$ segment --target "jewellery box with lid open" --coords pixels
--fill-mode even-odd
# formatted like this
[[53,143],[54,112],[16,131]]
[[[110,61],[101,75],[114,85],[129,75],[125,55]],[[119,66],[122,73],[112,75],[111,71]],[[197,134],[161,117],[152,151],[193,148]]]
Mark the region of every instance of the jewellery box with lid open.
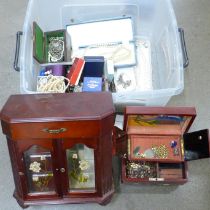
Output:
[[33,22],[33,57],[40,63],[49,63],[67,61],[67,44],[68,40],[66,31],[65,29],[52,31],[44,32],[42,30],[39,25],[35,22]]
[[114,139],[114,143],[116,150],[113,152],[121,156],[122,164],[121,176],[122,182],[158,182],[184,184],[187,180],[187,161],[192,160],[209,157],[209,137],[208,130],[203,130],[190,133],[187,133],[196,116],[195,108],[189,107],[151,107],[129,106],[125,108],[124,116],[123,131],[115,126]]

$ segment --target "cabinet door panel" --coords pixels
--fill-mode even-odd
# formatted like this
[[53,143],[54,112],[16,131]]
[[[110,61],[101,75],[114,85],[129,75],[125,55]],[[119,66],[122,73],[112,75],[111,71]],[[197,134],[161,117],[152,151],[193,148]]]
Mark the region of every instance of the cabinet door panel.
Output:
[[95,165],[94,154],[94,150],[90,148],[83,144],[76,144],[75,146],[71,148],[66,150],[67,165],[68,173],[69,186],[68,189],[69,192],[95,192]]
[[24,154],[24,160],[25,168],[27,176],[28,190],[29,193],[55,193],[55,183],[52,166],[52,156],[50,151],[44,148],[37,145],[33,145],[30,149],[25,151]]
[[66,139],[62,141],[63,159],[65,166],[63,165],[66,169],[67,173],[65,174],[65,178],[66,182],[63,190],[66,194],[70,194],[70,196],[75,196],[81,194],[85,194],[83,193],[94,195],[92,194],[97,193],[96,178],[96,171],[95,169],[97,145],[98,139],[96,138],[85,138],[75,139]]
[[43,197],[54,196],[58,196],[58,191],[56,182],[55,171],[56,166],[55,165],[55,157],[52,142],[52,140],[43,140],[45,141],[38,140],[37,144],[31,140],[30,143],[26,141],[18,141],[18,151],[20,155],[21,159],[21,167],[25,176],[26,184],[26,196],[28,197],[39,196]]

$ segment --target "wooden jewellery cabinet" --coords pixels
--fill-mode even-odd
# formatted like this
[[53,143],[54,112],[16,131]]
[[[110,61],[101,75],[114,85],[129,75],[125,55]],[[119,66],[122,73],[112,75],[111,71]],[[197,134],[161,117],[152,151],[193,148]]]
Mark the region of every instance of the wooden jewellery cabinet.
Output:
[[125,108],[124,116],[123,131],[116,127],[115,128],[114,137],[115,135],[114,144],[116,147],[115,153],[121,157],[122,166],[121,173],[121,180],[125,183],[133,182],[142,183],[161,183],[166,184],[170,183],[179,184],[184,184],[187,180],[187,162],[185,161],[209,157],[209,133],[207,129],[190,133],[186,133],[189,129],[196,115],[195,108],[189,107],[182,108],[180,107],[141,107],[129,106]]
[[33,205],[78,203],[95,202],[104,205],[110,201],[114,192],[112,166],[112,155],[119,155],[122,161],[121,178],[124,183],[134,182],[141,183],[169,183],[182,184],[187,181],[187,160],[209,157],[209,145],[208,130],[204,130],[186,134],[195,117],[196,113],[194,108],[144,107],[137,107],[129,106],[125,108],[124,119],[124,126],[122,130],[114,126],[115,118],[114,108],[111,94],[104,92],[98,93],[47,94],[23,95],[14,95],[10,97],[0,113],[3,132],[6,136],[11,160],[15,186],[14,196],[22,207]]
[[32,205],[76,203],[95,202],[105,204],[110,200],[113,193],[114,193],[112,171],[112,133],[114,122],[114,110],[111,93],[103,93],[47,94],[25,95],[11,95],[1,112],[1,120],[3,132],[7,137],[8,146],[11,160],[15,184],[15,189],[14,196],[22,207],[26,207]]

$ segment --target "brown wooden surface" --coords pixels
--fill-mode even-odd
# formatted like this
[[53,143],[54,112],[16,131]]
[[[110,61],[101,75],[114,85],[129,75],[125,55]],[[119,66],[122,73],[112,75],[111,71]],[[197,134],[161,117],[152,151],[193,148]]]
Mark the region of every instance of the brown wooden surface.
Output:
[[127,154],[127,136],[126,132],[122,130],[117,127],[114,127],[113,134],[113,147],[112,151],[113,155],[123,156],[123,155]]
[[15,190],[14,195],[14,196],[21,207],[26,208],[31,205],[38,205],[57,204],[82,204],[95,202],[100,204],[101,205],[105,205],[109,203],[114,193],[114,189],[112,189],[112,190],[105,194],[101,197],[101,196],[94,197],[88,196],[82,195],[84,196],[69,198],[54,198],[36,199],[38,198],[30,199],[22,199],[16,192]]
[[0,115],[1,120],[11,123],[38,122],[70,121],[87,120],[100,120],[108,116],[114,112],[114,108],[111,94],[107,92],[93,93],[87,93],[83,92],[83,93],[50,94],[14,95],[10,96],[7,102],[3,108]]
[[13,140],[12,142],[8,137],[7,139],[8,149],[9,151],[11,163],[13,174],[14,181],[16,188],[16,194],[20,195],[19,196],[24,198],[24,188],[23,184],[21,180],[22,179],[20,175],[19,176],[19,172],[22,172],[24,176],[24,172],[19,168],[18,159],[18,152],[16,148],[16,144]]
[[[37,138],[45,139],[48,138],[58,139],[59,138],[84,138],[97,137],[100,133],[100,127],[99,122],[95,121],[90,121],[87,120],[83,121],[79,121],[61,122],[29,123],[20,123],[12,124],[10,125],[11,129],[9,130],[4,130],[4,134],[8,135],[9,136],[14,140]],[[65,127],[66,131],[59,133],[49,133],[43,129],[56,130],[60,129]]]
[[159,173],[160,173],[160,178],[169,179],[173,179],[171,178],[175,179],[179,179],[177,178],[182,179],[183,177],[183,171],[180,169],[161,169]]

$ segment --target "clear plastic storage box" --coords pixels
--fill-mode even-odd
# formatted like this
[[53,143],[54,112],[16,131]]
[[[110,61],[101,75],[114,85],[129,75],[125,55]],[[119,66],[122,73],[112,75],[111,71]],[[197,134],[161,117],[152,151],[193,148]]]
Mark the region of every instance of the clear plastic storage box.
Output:
[[20,87],[21,93],[36,93],[36,89],[37,75],[39,74],[40,66],[33,58],[33,33],[32,29],[33,21],[36,21],[44,31],[48,31],[60,29],[64,29],[71,23],[79,23],[85,21],[93,21],[99,19],[108,19],[118,17],[132,17],[134,28],[134,35],[137,45],[137,49],[138,69],[136,77],[138,82],[138,88],[134,91],[130,91],[113,93],[113,99],[115,104],[131,103],[148,106],[162,106],[166,105],[170,98],[174,95],[180,94],[184,87],[184,73],[183,69],[184,59],[183,52],[185,52],[181,41],[176,19],[172,5],[170,0],[79,0],[30,0],[28,4],[21,41],[19,62],[20,68]]

